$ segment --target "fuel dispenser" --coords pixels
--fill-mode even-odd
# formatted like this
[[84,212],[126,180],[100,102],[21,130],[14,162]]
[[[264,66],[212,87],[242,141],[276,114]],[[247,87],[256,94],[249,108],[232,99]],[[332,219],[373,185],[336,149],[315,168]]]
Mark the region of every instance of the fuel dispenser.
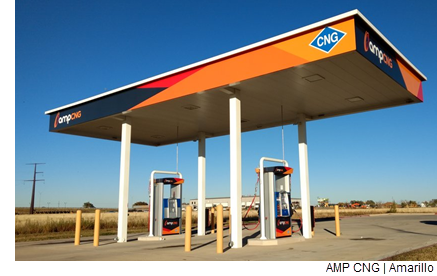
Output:
[[[149,193],[149,236],[159,236],[177,234],[181,234],[182,214],[182,184],[185,182],[180,173],[165,172],[171,174],[179,174],[181,178],[164,178],[154,179],[153,177],[154,173],[152,173],[151,181],[151,190]],[[165,185],[170,185],[170,195],[165,195]]]
[[[290,237],[292,233],[291,224],[291,218],[292,214],[290,192],[292,168],[288,167],[288,163],[284,160],[280,160],[263,157],[261,160],[260,169],[257,169],[260,181],[260,210],[261,232],[261,239],[275,239],[281,237]],[[283,163],[286,166],[263,167],[263,160],[267,161]]]

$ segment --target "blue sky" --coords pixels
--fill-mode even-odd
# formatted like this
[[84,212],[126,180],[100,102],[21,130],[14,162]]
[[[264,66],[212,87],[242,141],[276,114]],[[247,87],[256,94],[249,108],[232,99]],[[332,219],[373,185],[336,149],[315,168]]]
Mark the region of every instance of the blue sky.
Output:
[[[66,207],[79,207],[88,200],[98,207],[118,207],[120,143],[116,142],[48,132],[50,118],[43,112],[86,98],[302,27],[354,9],[360,10],[429,80],[423,83],[424,103],[311,122],[307,123],[309,155],[310,189],[311,203],[316,205],[317,197],[328,197],[333,202],[356,200],[392,201],[411,200],[422,201],[437,198],[437,109],[435,57],[437,1],[424,1],[419,5],[413,1],[324,1],[94,1],[23,0],[15,2],[15,100],[15,125],[15,207],[27,207],[30,203],[32,184],[24,181],[33,178],[33,167],[25,164],[36,162],[46,163],[38,167],[38,178],[46,180],[37,183],[35,206]],[[176,170],[176,144],[157,148],[133,144],[131,149],[130,202],[147,201],[148,178],[152,170]],[[281,127],[242,134],[242,166],[243,195],[254,195],[256,176],[254,171],[262,156],[282,158]],[[207,139],[207,162],[206,197],[229,196],[229,136]],[[185,201],[197,197],[197,142],[179,143],[179,168],[186,181],[183,192]],[[296,172],[292,177],[292,197],[300,197],[298,161],[297,127],[289,124],[285,128],[285,157]],[[175,156],[166,159],[159,156]],[[6,22],[13,24],[13,19]]]

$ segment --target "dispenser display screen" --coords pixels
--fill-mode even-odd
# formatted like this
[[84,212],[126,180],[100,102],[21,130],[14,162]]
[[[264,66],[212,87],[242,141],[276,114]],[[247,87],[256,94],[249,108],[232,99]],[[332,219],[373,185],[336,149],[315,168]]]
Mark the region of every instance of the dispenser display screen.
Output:
[[289,198],[289,194],[284,192],[277,192],[275,193],[276,203],[276,216],[279,217],[290,217],[290,209]]

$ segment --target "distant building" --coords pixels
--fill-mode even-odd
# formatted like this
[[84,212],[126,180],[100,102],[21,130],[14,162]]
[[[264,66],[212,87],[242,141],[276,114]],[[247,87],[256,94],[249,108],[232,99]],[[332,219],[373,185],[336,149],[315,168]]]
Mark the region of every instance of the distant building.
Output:
[[[219,197],[215,198],[206,198],[205,201],[205,207],[208,208],[214,207],[220,204],[225,208],[231,207],[230,206],[230,198],[228,197]],[[259,196],[253,197],[255,196],[242,196],[241,204],[242,204],[241,208],[249,208],[253,200],[253,204],[251,208],[258,209],[260,204],[260,200]],[[294,207],[299,208],[300,208],[301,204],[301,199],[299,198],[291,198],[291,201]],[[190,199],[189,205],[194,209],[192,210],[197,210],[198,203],[198,199]]]
[[132,208],[132,210],[137,211],[144,211],[144,212],[149,210],[149,206],[147,205],[134,205]]
[[318,207],[328,207],[329,205],[329,198],[319,198],[317,199],[318,205]]

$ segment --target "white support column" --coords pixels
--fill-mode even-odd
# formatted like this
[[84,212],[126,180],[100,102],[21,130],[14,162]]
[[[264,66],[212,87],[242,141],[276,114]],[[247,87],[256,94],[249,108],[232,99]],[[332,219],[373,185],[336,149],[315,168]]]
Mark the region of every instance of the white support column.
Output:
[[198,139],[198,203],[197,207],[198,215],[198,236],[205,236],[205,196],[206,162],[206,148],[205,143],[206,145],[205,133],[200,131]]
[[242,248],[242,225],[241,202],[242,193],[241,172],[241,105],[239,97],[239,92],[237,89],[230,99],[230,192],[231,214],[231,236],[232,248]]
[[131,136],[131,126],[130,119],[126,118],[122,125],[121,145],[120,164],[119,196],[118,222],[117,242],[127,242],[127,235],[128,213],[128,205],[129,183],[130,154]]
[[310,204],[309,183],[308,160],[307,140],[306,127],[306,119],[304,114],[300,114],[300,121],[298,124],[298,130],[299,152],[299,157],[300,179],[301,192],[302,212],[302,222],[303,234],[304,238],[308,239],[312,238],[311,231],[311,223]]

